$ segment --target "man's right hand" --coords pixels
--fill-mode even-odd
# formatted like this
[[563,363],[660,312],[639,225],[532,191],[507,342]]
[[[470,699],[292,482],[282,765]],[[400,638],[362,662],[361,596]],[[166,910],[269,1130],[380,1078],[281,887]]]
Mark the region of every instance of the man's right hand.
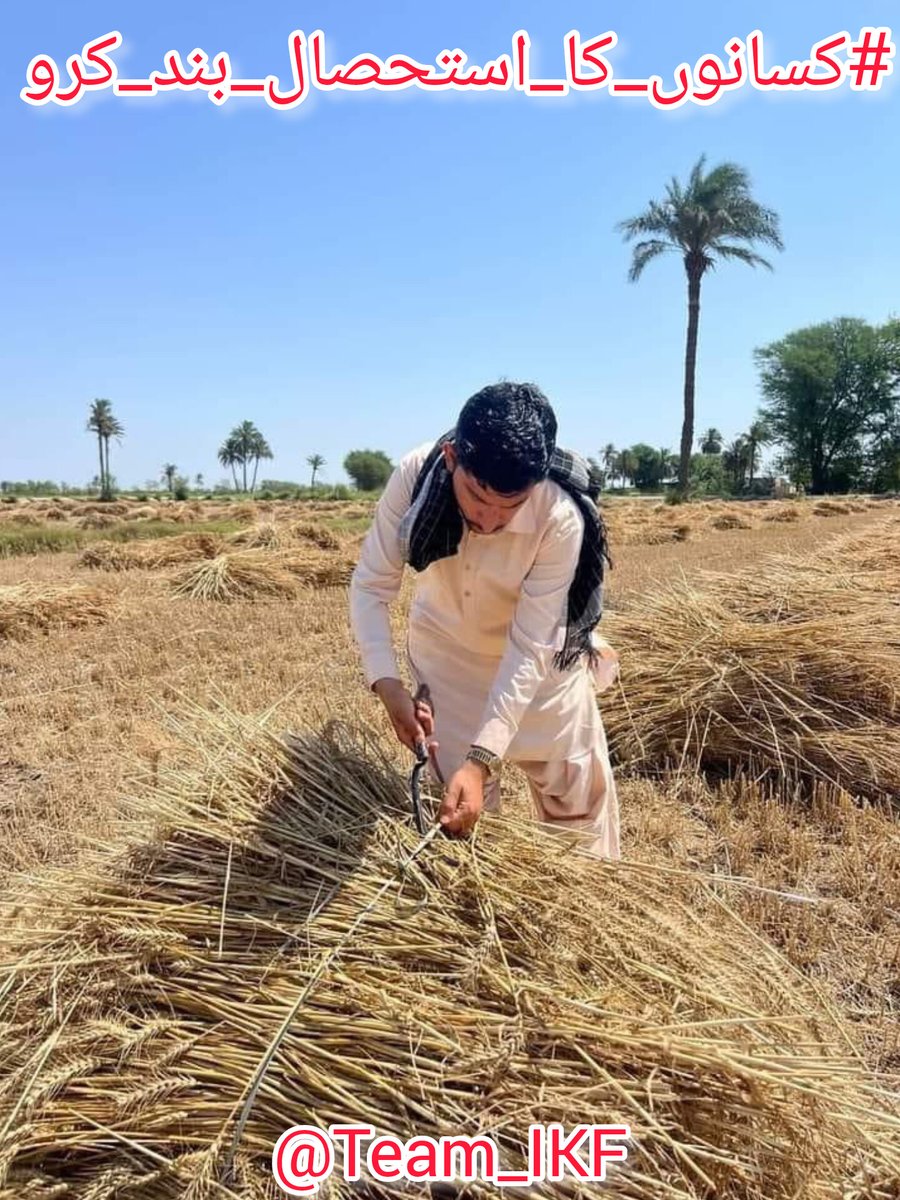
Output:
[[416,754],[417,746],[427,742],[436,750],[438,744],[430,741],[434,735],[434,720],[431,707],[423,701],[417,704],[400,679],[382,678],[374,684],[373,689],[384,705],[400,743]]

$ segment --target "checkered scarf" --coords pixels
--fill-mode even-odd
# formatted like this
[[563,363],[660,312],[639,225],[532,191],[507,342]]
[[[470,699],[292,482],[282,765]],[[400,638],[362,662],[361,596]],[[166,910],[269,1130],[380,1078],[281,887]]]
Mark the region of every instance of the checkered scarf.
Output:
[[[601,617],[604,562],[612,566],[608,551],[606,529],[596,505],[599,487],[586,461],[577,453],[556,448],[551,458],[549,477],[562,487],[574,501],[584,520],[584,533],[577,567],[568,595],[567,625],[564,647],[555,655],[554,664],[560,670],[570,669],[583,655],[592,665],[596,657],[591,635]],[[415,482],[410,507],[400,522],[399,533],[403,560],[419,573],[434,562],[457,554],[463,533],[463,519],[453,492],[451,474],[447,468],[443,452],[444,445],[454,440],[455,429],[440,438],[430,452]]]

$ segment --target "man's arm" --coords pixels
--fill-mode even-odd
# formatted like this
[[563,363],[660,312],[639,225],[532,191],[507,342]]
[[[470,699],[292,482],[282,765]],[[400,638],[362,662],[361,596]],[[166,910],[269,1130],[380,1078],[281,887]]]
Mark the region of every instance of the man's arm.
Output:
[[389,607],[400,591],[404,567],[398,533],[399,525],[408,508],[421,457],[414,454],[405,458],[394,471],[377,505],[372,525],[364,541],[350,585],[350,620],[353,633],[359,647],[367,683],[383,703],[401,744],[414,751],[417,744],[433,734],[433,721],[427,708],[417,708],[402,682],[393,646]]

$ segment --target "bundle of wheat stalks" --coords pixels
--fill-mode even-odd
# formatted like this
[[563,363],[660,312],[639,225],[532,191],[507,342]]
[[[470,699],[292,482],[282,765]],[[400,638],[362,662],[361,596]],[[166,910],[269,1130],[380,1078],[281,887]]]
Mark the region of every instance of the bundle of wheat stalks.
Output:
[[220,554],[211,560],[194,564],[173,576],[172,585],[175,595],[196,599],[225,601],[296,596],[301,586],[325,588],[348,585],[353,569],[351,558],[309,547],[283,550],[244,550]]
[[15,585],[0,586],[0,638],[18,637],[34,631],[44,631],[63,626],[78,626],[102,622],[109,619],[112,597],[99,589],[75,585],[40,583],[24,583]]
[[78,565],[89,568],[116,571],[135,569],[159,569],[213,557],[220,553],[225,543],[218,535],[206,532],[193,532],[184,534],[128,543],[100,542],[86,548],[78,557]]
[[[370,738],[339,727],[277,739],[258,723],[219,712],[195,751],[201,770],[168,776],[151,802],[162,827],[150,841],[39,882],[29,878],[0,920],[0,994],[4,998],[0,1071],[0,1197],[154,1200],[270,1197],[273,1142],[292,1123],[366,1122],[397,1137],[490,1134],[512,1170],[520,1166],[530,1123],[628,1123],[632,1136],[627,1163],[615,1169],[614,1195],[645,1200],[721,1197],[761,1200],[891,1195],[900,1181],[900,1123],[828,1006],[771,945],[750,931],[706,884],[683,873],[592,861],[543,827],[485,816],[472,843],[413,833],[405,786]],[[536,1184],[529,1195],[559,1196],[559,1184]],[[593,1184],[566,1194],[593,1197]]]
[[618,761],[653,769],[689,760],[717,773],[745,769],[785,774],[800,781],[825,779],[861,796],[900,796],[900,565],[897,547],[900,525],[891,519],[862,534],[849,534],[810,555],[773,555],[748,570],[730,575],[707,574],[697,583],[678,582],[652,591],[609,618],[608,635],[622,655],[621,691],[603,710],[606,724]]

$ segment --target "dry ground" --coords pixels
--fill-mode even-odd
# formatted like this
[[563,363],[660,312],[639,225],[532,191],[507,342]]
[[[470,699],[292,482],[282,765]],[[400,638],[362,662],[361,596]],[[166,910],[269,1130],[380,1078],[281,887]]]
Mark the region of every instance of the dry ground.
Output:
[[[338,713],[386,728],[379,707],[365,691],[348,627],[345,589],[305,590],[298,599],[222,605],[172,598],[164,572],[133,571],[115,574],[78,568],[73,553],[0,560],[0,584],[79,581],[109,590],[115,603],[109,623],[0,643],[0,878],[71,858],[82,846],[115,839],[120,797],[140,792],[163,760],[171,761],[181,750],[167,718],[221,700],[240,713],[280,706],[286,728]],[[845,1012],[861,1022],[867,1054],[883,1068],[900,1069],[897,1012],[900,1001],[900,842],[894,817],[876,805],[863,808],[825,790],[814,805],[766,794],[747,780],[713,791],[694,775],[656,782],[622,779],[625,854],[657,864],[661,889],[672,871],[691,867],[745,877],[766,888],[812,895],[817,902],[786,901],[757,890],[732,888],[751,927],[779,942],[802,971],[816,975]],[[687,540],[639,544],[650,515],[611,514],[616,565],[609,582],[608,605],[617,610],[654,581],[707,568],[735,570],[775,550],[812,548],[847,530],[863,529],[885,510],[859,504],[859,510],[815,518],[810,507],[794,522],[766,522],[756,509],[749,529],[711,529],[709,512],[659,511],[651,516],[656,526],[691,523]]]

